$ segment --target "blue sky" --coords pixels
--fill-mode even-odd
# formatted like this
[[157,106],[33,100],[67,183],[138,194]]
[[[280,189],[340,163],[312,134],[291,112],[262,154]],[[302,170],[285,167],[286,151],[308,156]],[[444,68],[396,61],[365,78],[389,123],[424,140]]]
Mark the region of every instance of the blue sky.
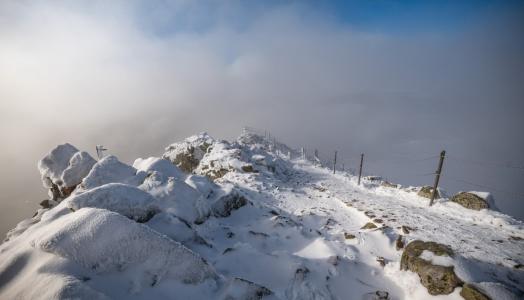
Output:
[[456,31],[468,26],[472,26],[486,18],[496,16],[503,18],[508,14],[524,11],[524,1],[512,0],[497,1],[489,0],[437,1],[429,0],[425,1],[403,0],[367,0],[301,1],[283,1],[270,0],[266,1],[196,1],[177,4],[177,9],[173,9],[173,2],[163,2],[139,1],[135,11],[137,20],[143,28],[159,35],[167,35],[179,32],[204,32],[214,28],[219,24],[242,30],[250,26],[253,20],[267,13],[280,10],[291,9],[306,22],[319,22],[328,23],[334,26],[347,27],[362,31],[393,34],[447,33]]

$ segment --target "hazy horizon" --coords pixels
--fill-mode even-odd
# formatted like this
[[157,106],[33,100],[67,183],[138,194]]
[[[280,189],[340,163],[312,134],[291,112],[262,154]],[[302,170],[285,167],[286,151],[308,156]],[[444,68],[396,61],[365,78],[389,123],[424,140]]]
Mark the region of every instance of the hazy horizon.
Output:
[[268,130],[280,140],[294,147],[318,148],[322,156],[329,157],[337,149],[340,163],[356,169],[359,153],[366,153],[365,171],[405,185],[431,185],[437,161],[434,157],[444,148],[449,156],[445,163],[441,186],[452,193],[462,190],[485,190],[493,193],[500,210],[524,220],[524,194],[519,187],[524,179],[524,141],[521,136],[524,125],[524,7],[519,1],[431,1],[410,6],[404,1],[334,1],[315,6],[313,1],[302,1],[251,3],[240,1],[167,1],[153,4],[147,1],[9,1],[0,2],[0,138],[4,143],[0,163],[0,234],[4,233],[23,219],[31,216],[45,195],[35,163],[56,145],[67,141],[93,155],[95,144],[102,144],[128,164],[138,157],[160,156],[165,146],[204,130],[218,138],[233,139],[245,125]]

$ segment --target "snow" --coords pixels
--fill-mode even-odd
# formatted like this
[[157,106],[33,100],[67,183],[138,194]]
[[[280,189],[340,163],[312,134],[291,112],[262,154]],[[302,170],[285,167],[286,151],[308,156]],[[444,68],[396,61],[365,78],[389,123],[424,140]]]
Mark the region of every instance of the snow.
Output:
[[425,249],[419,257],[430,262],[434,265],[447,266],[454,266],[453,260],[451,257],[447,256],[442,256],[436,255],[432,252]]
[[78,185],[82,180],[89,172],[93,166],[96,162],[87,152],[83,151],[79,151],[74,154],[71,158],[68,167],[62,172],[61,179],[65,187],[70,187]]
[[157,233],[146,226],[138,224],[118,214],[103,210],[91,208],[84,208],[73,214],[68,215],[55,222],[59,229],[42,235],[30,242],[33,246],[46,252],[50,252],[71,260],[86,268],[98,273],[105,273],[119,271],[124,271],[129,268],[134,268],[138,274],[133,283],[133,288],[136,292],[146,284],[151,285],[164,278],[172,278],[187,283],[197,283],[216,276],[212,268],[208,265],[197,255],[182,245]]
[[62,174],[64,170],[68,168],[70,161],[74,154],[78,152],[78,149],[71,145],[67,143],[65,144],[59,145],[53,149],[43,158],[38,162],[38,167],[45,187],[50,188],[51,186],[51,182],[55,183],[59,182],[62,178]]
[[[438,199],[432,207],[411,188],[387,188],[372,180],[358,186],[356,177],[343,172],[333,175],[332,171],[296,157],[300,154],[286,146],[251,133],[244,133],[236,142],[218,141],[203,133],[169,146],[163,157],[168,158],[196,146],[198,162],[192,174],[186,174],[166,159],[152,157],[134,160],[133,166],[126,165],[111,155],[96,163],[74,193],[51,209],[42,209],[32,218],[23,221],[8,234],[8,238],[0,247],[0,299],[67,298],[98,299],[257,299],[264,295],[264,299],[379,299],[379,295],[388,295],[389,299],[461,299],[459,286],[449,295],[430,296],[416,273],[400,270],[401,251],[395,249],[395,241],[400,234],[406,244],[414,240],[433,241],[449,245],[455,254],[451,257],[435,255],[425,250],[420,257],[438,265],[453,266],[456,273],[463,281],[473,284],[494,299],[518,299],[524,296],[523,252],[524,224],[500,212],[489,209],[477,211],[467,209],[444,198]],[[40,169],[46,177],[61,180],[64,169],[81,170],[82,152],[67,146],[60,146],[48,155]],[[228,172],[213,181],[204,175],[226,167]],[[374,222],[378,228],[369,230],[360,229],[366,222]],[[253,172],[241,168],[252,164]],[[204,150],[197,146],[205,144],[210,146]]]
[[71,189],[77,186],[88,173],[96,162],[87,152],[81,151],[67,143],[56,147],[42,159],[38,162],[38,166],[44,187],[49,188],[49,197],[53,200],[58,200],[68,195],[71,191],[65,192],[65,189]]
[[178,179],[184,179],[186,176],[180,169],[167,160],[165,159],[154,157],[150,157],[146,159],[137,158],[133,164],[133,166],[135,169],[149,173],[149,172],[156,171],[161,173],[165,176],[172,177]]
[[82,187],[85,189],[91,189],[107,183],[125,183],[135,185],[140,184],[146,176],[145,172],[139,172],[134,168],[119,161],[115,156],[109,155],[97,162],[86,177],[82,180]]
[[327,258],[336,255],[336,254],[327,244],[322,238],[316,238],[313,242],[309,244],[304,248],[294,254],[301,257],[312,259],[318,259]]
[[117,212],[134,220],[139,221],[147,220],[159,210],[155,205],[156,199],[150,194],[135,187],[119,183],[109,183],[82,193],[76,194],[65,200],[69,208],[75,211],[85,207],[103,208],[112,211]]

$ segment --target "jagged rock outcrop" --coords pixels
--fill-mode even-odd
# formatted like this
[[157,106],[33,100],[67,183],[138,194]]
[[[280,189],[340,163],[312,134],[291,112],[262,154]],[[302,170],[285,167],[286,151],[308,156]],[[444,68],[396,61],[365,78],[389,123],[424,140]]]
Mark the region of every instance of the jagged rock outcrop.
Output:
[[209,151],[211,146],[215,143],[215,139],[211,137],[205,132],[185,139],[182,143],[175,143],[167,147],[163,156],[163,158],[167,159],[185,172],[190,173],[197,168],[204,155]]
[[431,295],[450,294],[458,286],[462,285],[462,280],[455,274],[453,266],[446,266],[433,264],[429,261],[420,257],[424,251],[429,251],[437,256],[453,256],[453,252],[448,246],[433,242],[427,242],[416,240],[407,245],[402,255],[400,266],[401,270],[409,270],[418,274],[421,282],[427,289]]

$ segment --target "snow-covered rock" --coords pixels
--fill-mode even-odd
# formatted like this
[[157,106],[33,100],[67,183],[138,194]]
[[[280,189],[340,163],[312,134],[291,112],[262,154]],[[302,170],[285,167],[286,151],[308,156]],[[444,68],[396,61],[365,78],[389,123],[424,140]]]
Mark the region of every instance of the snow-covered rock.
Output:
[[178,217],[190,223],[202,223],[210,214],[210,209],[208,201],[202,194],[188,185],[183,181],[174,179],[173,177],[169,177],[167,181],[151,187],[152,188],[146,190],[157,199],[158,199],[157,204],[162,210],[172,213]]
[[51,200],[59,200],[67,197],[89,172],[96,161],[86,152],[80,152],[77,148],[67,143],[56,147],[42,159],[38,162],[38,166],[44,187],[48,188]]
[[185,139],[182,143],[175,143],[167,147],[165,152],[163,158],[167,159],[177,166],[182,170],[186,172],[192,172],[198,165],[200,161],[211,146],[215,143],[215,139],[211,137],[205,132]]
[[146,175],[146,172],[139,172],[133,167],[119,161],[116,156],[109,155],[97,162],[93,167],[87,176],[83,179],[82,184],[83,189],[90,189],[109,183],[123,183],[133,185],[138,185],[142,182]]
[[61,177],[64,187],[74,187],[79,184],[82,180],[89,172],[93,166],[96,162],[88,153],[83,151],[79,151],[74,154],[71,158],[68,166],[63,172]]
[[81,193],[72,196],[66,200],[69,208],[75,211],[85,207],[100,208],[105,209],[119,213],[138,222],[144,222],[148,220],[160,210],[155,203],[157,200],[150,194],[135,187],[119,183],[109,183]]
[[118,214],[105,210],[93,208],[85,208],[58,219],[54,222],[55,230],[44,232],[30,242],[33,246],[46,252],[55,254],[73,261],[85,268],[95,271],[96,273],[123,272],[132,267],[137,274],[132,289],[137,290],[145,286],[154,286],[164,279],[169,278],[179,280],[185,283],[194,284],[201,282],[208,278],[216,278],[216,273],[203,259],[182,245],[152,230],[146,226],[132,221]]
[[156,171],[167,177],[173,177],[173,178],[182,180],[187,176],[179,168],[166,159],[155,157],[150,157],[146,159],[139,158],[134,161],[133,167],[140,171],[145,171],[143,172],[150,173]]

